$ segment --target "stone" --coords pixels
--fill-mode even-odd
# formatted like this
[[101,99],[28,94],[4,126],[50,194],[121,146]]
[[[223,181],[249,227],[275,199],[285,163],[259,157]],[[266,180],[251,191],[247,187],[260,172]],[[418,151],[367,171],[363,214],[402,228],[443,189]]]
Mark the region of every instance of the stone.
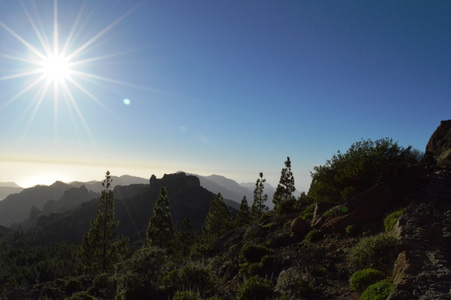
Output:
[[333,207],[333,204],[325,203],[321,202],[317,202],[315,205],[315,207],[312,219],[310,223],[310,224],[312,227],[317,226],[319,226],[325,221],[323,217],[322,216],[326,211]]
[[393,199],[393,193],[388,183],[381,183],[357,195],[343,205],[341,211],[344,212],[348,212],[344,215],[330,218],[321,226],[321,230],[325,233],[344,233],[346,227],[351,225],[378,220],[382,218],[387,208],[391,203]]
[[300,217],[298,217],[294,219],[291,224],[291,230],[293,234],[298,236],[302,236],[308,233],[310,229],[310,227],[308,223]]
[[429,140],[426,147],[426,154],[432,154],[433,158],[437,161],[437,165],[440,167],[451,167],[451,120],[445,120],[440,122],[441,123],[432,135]]

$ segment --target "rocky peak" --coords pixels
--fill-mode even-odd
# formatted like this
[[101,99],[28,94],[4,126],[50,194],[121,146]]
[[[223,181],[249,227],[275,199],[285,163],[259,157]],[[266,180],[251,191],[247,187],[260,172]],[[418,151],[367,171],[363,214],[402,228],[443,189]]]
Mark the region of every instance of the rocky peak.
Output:
[[196,187],[200,186],[200,181],[198,177],[190,175],[186,175],[186,174],[182,172],[177,172],[179,173],[169,174],[164,174],[164,175],[161,179],[157,179],[155,175],[152,175],[149,182],[152,188],[153,187],[161,187],[165,186],[166,187],[170,186],[191,187]]
[[435,131],[430,138],[425,150],[426,150],[426,154],[432,156],[437,163],[438,167],[451,167],[451,120],[443,120],[439,126]]

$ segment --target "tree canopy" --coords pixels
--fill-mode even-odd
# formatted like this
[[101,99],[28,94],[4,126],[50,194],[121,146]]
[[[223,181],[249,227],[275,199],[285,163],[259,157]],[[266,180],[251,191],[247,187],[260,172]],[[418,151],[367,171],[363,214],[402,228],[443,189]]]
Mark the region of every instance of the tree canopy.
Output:
[[359,193],[371,187],[380,182],[389,181],[403,174],[406,170],[409,164],[415,163],[418,158],[418,154],[409,146],[405,148],[399,145],[390,138],[386,138],[373,141],[370,139],[366,140],[362,140],[353,144],[345,153],[338,152],[322,166],[315,166],[311,174],[312,180],[308,195],[312,197],[317,201],[336,203],[342,203]]

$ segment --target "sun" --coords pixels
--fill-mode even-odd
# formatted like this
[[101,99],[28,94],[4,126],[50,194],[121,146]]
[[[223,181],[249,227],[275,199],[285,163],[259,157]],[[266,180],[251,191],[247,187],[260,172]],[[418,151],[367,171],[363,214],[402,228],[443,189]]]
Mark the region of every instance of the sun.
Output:
[[[95,144],[89,127],[84,118],[80,104],[85,104],[87,100],[91,100],[107,111],[112,111],[92,92],[91,88],[101,88],[112,91],[111,84],[129,86],[134,86],[129,83],[100,75],[95,71],[103,73],[101,68],[96,68],[97,63],[107,65],[109,60],[117,56],[125,55],[129,51],[117,51],[113,53],[102,53],[105,49],[101,47],[102,42],[109,39],[107,34],[136,9],[136,5],[98,31],[91,32],[85,31],[88,20],[84,20],[84,6],[81,7],[73,22],[59,22],[58,11],[58,0],[53,0],[53,18],[44,19],[36,8],[34,4],[29,8],[22,2],[21,6],[25,15],[24,22],[26,31],[19,31],[0,20],[0,31],[4,31],[10,35],[16,43],[13,47],[5,47],[0,40],[0,82],[11,81],[12,87],[17,79],[17,92],[8,99],[0,101],[0,111],[20,99],[26,99],[29,109],[25,110],[31,113],[25,128],[26,133],[35,117],[43,104],[47,109],[49,102],[53,102],[53,116],[55,137],[58,130],[60,112],[68,113],[69,118],[64,118],[65,123],[71,119],[74,127],[83,126],[90,139]],[[8,67],[3,65],[4,61]]]
[[47,57],[43,59],[41,63],[42,67],[40,70],[45,79],[55,84],[64,83],[67,78],[68,80],[73,72],[73,68],[72,70],[69,60],[66,56],[57,54],[52,54]]

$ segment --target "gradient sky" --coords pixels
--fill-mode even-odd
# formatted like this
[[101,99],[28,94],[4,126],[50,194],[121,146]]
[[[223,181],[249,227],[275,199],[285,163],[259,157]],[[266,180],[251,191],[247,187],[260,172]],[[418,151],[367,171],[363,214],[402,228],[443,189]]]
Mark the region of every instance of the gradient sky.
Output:
[[[323,163],[339,150],[344,151],[359,139],[391,137],[402,146],[410,145],[423,151],[430,136],[442,120],[451,117],[451,1],[103,1],[58,1],[56,7],[54,1],[1,1],[0,7],[0,182],[13,181],[24,187],[40,183],[49,184],[56,180],[101,180],[108,169],[114,175],[159,176],[181,170],[202,175],[220,174],[240,182],[254,182],[262,171],[270,184],[276,186],[286,157],[290,156],[298,191],[308,191],[312,167]],[[73,54],[71,79],[65,79],[66,89],[61,82],[37,81],[42,74],[25,73],[37,69],[32,63],[45,51],[40,39],[52,48],[57,40],[59,50],[67,42],[67,54]],[[55,38],[55,11],[57,33]]]

